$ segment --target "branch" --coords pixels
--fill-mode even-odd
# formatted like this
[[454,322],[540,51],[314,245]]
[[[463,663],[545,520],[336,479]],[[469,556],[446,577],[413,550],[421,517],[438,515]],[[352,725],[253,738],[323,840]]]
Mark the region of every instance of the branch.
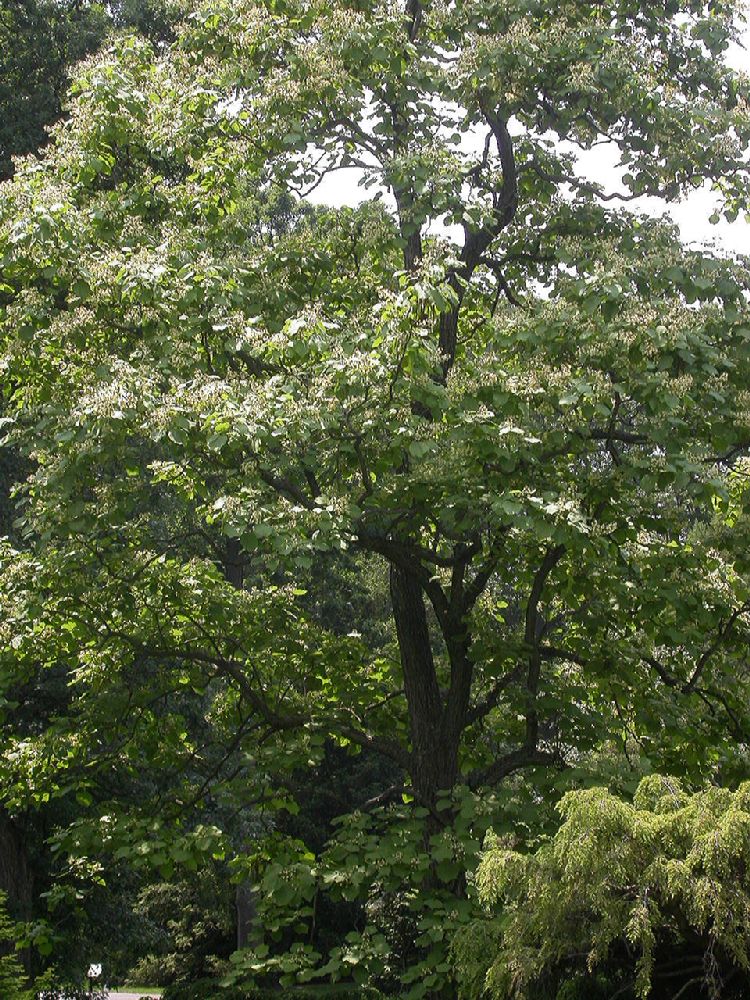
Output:
[[731,727],[733,734],[738,741],[746,743],[749,741],[748,732],[747,728],[743,726],[741,721],[734,710],[729,704],[725,696],[719,691],[713,688],[707,689],[696,687],[693,692],[697,695],[711,708],[709,697],[714,697],[723,707],[730,721]]
[[490,103],[487,94],[480,96],[479,103],[480,109],[491,129],[497,146],[503,177],[503,183],[499,195],[495,198],[494,217],[491,223],[479,230],[475,230],[464,224],[465,241],[461,256],[464,267],[463,277],[468,280],[479,260],[494,238],[513,220],[518,204],[518,194],[517,173],[512,140],[505,120]]
[[495,784],[514,773],[527,767],[543,765],[566,766],[563,758],[557,753],[540,750],[533,747],[525,746],[501,757],[485,768],[476,769],[468,775],[467,783],[473,790],[483,785]]
[[459,543],[455,546],[452,560],[454,565],[451,576],[449,603],[451,613],[457,621],[462,619],[467,609],[466,600],[466,590],[465,585],[466,571],[472,559],[480,549],[480,543],[476,541],[469,544]]
[[398,540],[362,529],[357,536],[357,540],[362,548],[382,555],[393,565],[414,575],[427,595],[443,630],[447,627],[450,610],[449,602],[441,585],[423,564],[422,559],[440,565],[455,565],[454,556],[446,563],[442,558],[420,546]]
[[684,694],[699,693],[697,685],[710,658],[720,647],[734,623],[744,614],[750,611],[750,599],[733,611],[726,621],[720,625],[716,637],[703,652],[698,659],[691,675],[686,681],[682,681],[654,657],[650,656],[641,656],[641,660],[651,666],[666,686],[679,689]]
[[406,786],[402,784],[394,784],[379,794],[367,800],[358,807],[361,811],[368,811],[390,802],[398,800],[403,794],[414,795],[414,791],[410,786]]
[[312,469],[308,466],[303,464],[302,468],[313,498],[321,496],[323,491]]
[[607,194],[600,185],[586,181],[573,174],[567,174],[562,172],[552,173],[547,170],[540,164],[535,154],[526,165],[543,180],[553,184],[568,184],[573,189],[593,195],[602,201],[611,201],[615,200],[625,202],[631,201],[643,196],[643,192],[637,194],[633,193],[624,193],[614,192]]
[[478,180],[481,173],[487,166],[489,161],[489,157],[490,147],[493,136],[493,132],[489,130],[485,137],[482,157],[480,161],[464,172],[463,177],[465,181],[471,178]]
[[464,595],[464,602],[465,612],[471,609],[484,591],[497,567],[501,553],[501,541],[510,529],[510,525],[501,529],[490,545],[489,552],[484,564],[480,566],[465,588]]
[[527,680],[528,704],[526,716],[526,744],[531,747],[536,747],[538,736],[538,717],[536,705],[542,659],[539,653],[539,641],[538,624],[539,620],[538,607],[546,581],[554,568],[559,562],[565,551],[565,546],[561,544],[547,549],[541,565],[534,577],[526,609],[525,620],[524,640],[529,652]]
[[537,646],[540,657],[544,660],[563,659],[580,666],[585,667],[589,665],[590,661],[571,651],[561,648],[547,645],[541,646]]
[[[142,654],[157,659],[171,659],[178,658],[208,665],[235,681],[242,695],[261,718],[273,731],[279,732],[311,726],[310,713],[296,713],[282,714],[272,707],[249,682],[245,672],[247,665],[241,661],[198,650],[183,649],[159,650],[144,648]],[[330,729],[359,746],[376,752],[389,758],[406,770],[410,764],[410,754],[396,741],[367,734],[352,726],[344,724],[324,728],[327,733]]]
[[310,169],[310,173],[314,174],[315,179],[304,189],[297,188],[290,184],[291,188],[300,199],[304,200],[311,194],[332,174],[337,171],[355,168],[366,170],[371,165],[360,159],[353,157],[349,153],[349,162],[330,165],[321,170],[317,170],[318,166],[324,157],[321,157]]
[[[379,162],[385,150],[385,144],[375,136],[367,132],[350,117],[346,116],[342,116],[331,123],[335,126],[339,126],[344,127],[350,130],[353,136],[356,136],[362,146]],[[363,167],[368,167],[372,165],[369,164],[362,164]]]
[[750,451],[750,440],[744,440],[733,446],[721,455],[715,455],[703,460],[705,463],[718,464],[731,463],[735,458],[743,457],[743,453]]
[[265,361],[253,355],[244,349],[234,350],[235,358],[230,353],[227,357],[228,363],[234,372],[239,371],[239,366],[236,359],[238,358],[243,362],[246,372],[254,377],[277,374],[283,371],[283,366]]
[[258,473],[262,480],[279,494],[293,500],[301,506],[311,511],[315,506],[314,499],[309,498],[296,483],[287,476],[277,475],[267,469],[259,468]]
[[547,549],[541,565],[534,577],[525,615],[525,641],[529,647],[538,648],[536,629],[538,618],[538,607],[546,581],[552,571],[559,562],[565,551],[565,546],[561,544]]
[[704,982],[704,978],[702,975],[693,978],[689,980],[673,995],[672,1000],[679,1000],[679,998],[685,995],[693,986]]
[[603,429],[595,428],[585,433],[581,432],[581,436],[590,440],[610,442],[615,441],[628,444],[645,444],[649,443],[648,437],[642,434],[638,434],[624,431],[619,431],[612,428]]
[[[372,736],[353,727],[344,725],[336,727],[338,733],[356,745],[386,757],[394,762],[403,770],[408,772],[411,767],[411,754],[397,741],[377,736]],[[307,723],[309,726],[310,720],[308,715]]]
[[701,655],[690,678],[682,687],[684,694],[693,691],[709,659],[718,649],[725,638],[728,632],[736,621],[740,617],[750,609],[750,601],[746,601],[730,615],[726,622],[720,625],[716,638]]
[[417,36],[422,20],[422,8],[420,0],[407,0],[405,8],[405,12],[408,24],[408,36],[410,42],[414,42]]
[[[517,209],[518,199],[517,173],[512,140],[505,121],[490,104],[486,95],[479,98],[480,108],[491,129],[491,134],[495,139],[502,168],[503,182],[499,194],[493,192],[493,219],[478,230],[464,222],[464,245],[461,251],[459,265],[450,271],[447,279],[456,296],[456,303],[454,307],[441,314],[439,325],[439,347],[442,358],[442,382],[446,380],[455,360],[458,330],[458,319],[465,292],[480,259],[495,238],[512,220]],[[512,301],[513,294],[504,278],[499,276],[498,285]],[[415,250],[409,250],[406,256],[406,269],[410,269]]]
[[467,725],[470,725],[486,717],[497,705],[503,692],[512,684],[521,679],[523,672],[523,664],[519,664],[513,670],[509,671],[496,681],[490,692],[484,700],[473,707],[467,714]]
[[[386,556],[399,550],[402,558],[408,558],[426,562],[444,568],[453,568],[461,564],[466,557],[466,552],[457,546],[454,554],[442,556],[433,550],[414,542],[401,539],[395,539],[384,533],[362,526],[357,531],[357,540],[362,548],[373,551]],[[470,546],[472,556],[475,550]]]
[[187,810],[191,809],[200,802],[208,791],[213,781],[217,778],[223,767],[238,748],[247,734],[258,728],[258,722],[248,728],[249,718],[241,723],[229,745],[216,764],[211,768],[198,788],[190,797],[186,803],[180,803],[181,810]]
[[622,399],[619,393],[615,389],[614,396],[614,403],[611,414],[607,432],[607,447],[615,466],[622,466],[622,459],[616,447],[612,436],[615,432],[615,427],[619,411],[622,404]]
[[479,263],[484,264],[494,275],[499,287],[509,302],[514,306],[523,308],[524,304],[514,293],[506,279],[502,273],[499,263],[490,258],[483,256],[479,258]]

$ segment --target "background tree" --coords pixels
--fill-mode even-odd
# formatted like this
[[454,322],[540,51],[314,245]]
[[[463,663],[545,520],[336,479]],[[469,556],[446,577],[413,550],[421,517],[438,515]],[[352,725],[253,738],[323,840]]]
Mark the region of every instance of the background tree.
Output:
[[[735,478],[749,443],[747,262],[682,247],[671,225],[614,207],[646,193],[670,201],[709,181],[731,217],[744,206],[750,133],[746,83],[721,61],[740,14],[734,4],[480,5],[247,2],[200,5],[167,54],[130,38],[80,74],[70,117],[40,169],[28,164],[3,192],[0,210],[6,368],[16,387],[10,438],[35,465],[23,493],[28,550],[4,552],[2,658],[9,681],[54,668],[66,676],[70,699],[38,737],[21,739],[9,724],[3,766],[8,807],[85,784],[98,789],[87,811],[57,837],[61,856],[151,858],[158,868],[228,851],[228,838],[194,812],[209,793],[243,808],[292,808],[290,775],[320,763],[327,740],[381,756],[397,779],[350,816],[319,858],[291,839],[276,835],[235,857],[236,879],[264,868],[264,923],[277,940],[236,961],[237,975],[342,976],[400,983],[410,997],[445,995],[450,972],[443,942],[473,912],[464,883],[487,826],[544,825],[562,765],[585,769],[618,741],[694,779],[744,771],[747,727],[747,559],[741,537],[747,494]],[[316,563],[348,551],[374,600],[388,578],[390,627],[328,626],[315,614]],[[324,956],[316,947],[316,899],[398,893],[415,938],[393,963],[393,942],[374,914]],[[354,164],[393,197],[338,211],[299,213],[284,227],[270,224],[266,202],[279,187],[302,194],[329,172]],[[611,185],[582,176],[574,153],[603,141],[619,152],[623,175]],[[126,810],[113,780],[166,771],[170,788]],[[246,764],[231,778],[197,738],[205,732]]]
[[134,28],[155,41],[165,41],[173,37],[173,27],[179,8],[173,0],[130,0],[111,4],[87,2],[83,0],[3,0],[0,10],[0,181],[13,173],[12,158],[38,150],[47,142],[47,128],[60,117],[64,98],[70,84],[70,74],[76,63],[98,49],[113,27]]
[[[0,179],[7,179],[13,172],[11,157],[38,151],[48,140],[47,128],[59,118],[75,64],[99,48],[114,29],[137,30],[158,44],[170,39],[180,10],[178,3],[142,0],[112,4],[53,2],[42,0],[8,0],[0,6]],[[49,872],[42,841],[60,818],[0,817],[0,885],[9,895],[9,905],[15,917],[29,920],[36,912],[33,898],[49,888]],[[14,484],[22,481],[31,469],[14,448],[5,448],[0,455],[0,535],[10,537],[16,545],[21,542],[10,493]],[[55,677],[15,692],[16,725],[21,731],[31,723],[32,732],[48,718],[51,703],[65,694]],[[5,381],[0,402],[0,420],[4,414],[14,387]],[[122,910],[116,922],[121,926],[128,921]],[[76,948],[67,948],[68,957],[75,961]],[[84,932],[80,925],[76,932],[82,939]],[[30,962],[28,951],[23,957]]]

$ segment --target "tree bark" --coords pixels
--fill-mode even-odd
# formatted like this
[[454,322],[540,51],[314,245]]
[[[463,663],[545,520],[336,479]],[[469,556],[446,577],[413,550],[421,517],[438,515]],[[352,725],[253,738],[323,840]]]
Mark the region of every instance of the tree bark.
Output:
[[257,942],[257,908],[255,891],[250,880],[237,885],[235,893],[236,925],[236,946],[238,950],[245,948]]
[[[236,926],[236,946],[238,950],[245,948],[256,942],[257,933],[257,915],[256,892],[251,881],[247,880],[236,885],[235,896]],[[244,589],[244,559],[240,543],[237,538],[229,538],[227,544],[226,556],[224,563],[224,573],[228,582],[237,589]]]
[[32,914],[33,900],[33,877],[23,845],[23,838],[10,818],[0,811],[0,890],[7,893],[9,905],[17,918],[30,919]]
[[432,652],[426,608],[422,588],[416,575],[401,567],[392,565],[390,572],[390,589],[404,679],[404,685],[410,720],[411,760],[411,777],[416,796],[428,806],[433,805],[440,790],[449,789],[455,784],[458,774],[458,740],[455,733],[446,733],[443,699],[440,690]]
[[[4,812],[0,811],[0,890],[7,895],[8,909],[12,919],[29,920],[33,917],[34,877],[24,845],[23,835],[16,825]],[[33,973],[34,957],[31,949],[25,948],[20,955],[27,976]]]

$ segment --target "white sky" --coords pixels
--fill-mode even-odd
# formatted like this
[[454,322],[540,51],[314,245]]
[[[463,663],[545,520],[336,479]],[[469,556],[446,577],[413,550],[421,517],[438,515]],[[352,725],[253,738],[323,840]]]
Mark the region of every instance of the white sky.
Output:
[[[716,199],[707,186],[692,193],[681,203],[668,205],[656,198],[644,198],[627,204],[631,209],[649,214],[669,214],[679,226],[683,242],[690,244],[715,244],[717,249],[750,255],[750,223],[741,216],[732,224],[722,221],[712,226],[708,220],[716,205]],[[360,170],[353,168],[335,172],[326,177],[309,197],[312,202],[338,207],[345,205],[354,206],[374,196],[376,188],[364,189],[357,184],[362,174]],[[616,174],[616,157],[605,146],[585,154],[586,174],[603,182],[608,174]],[[736,69],[750,72],[750,25],[743,35],[744,48],[733,44],[727,55],[727,61]]]

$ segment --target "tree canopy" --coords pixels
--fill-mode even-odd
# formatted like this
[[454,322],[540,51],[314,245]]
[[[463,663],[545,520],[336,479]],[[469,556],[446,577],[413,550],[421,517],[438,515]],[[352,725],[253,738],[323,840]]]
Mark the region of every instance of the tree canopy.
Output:
[[[267,941],[238,954],[235,975],[354,976],[420,996],[445,996],[450,976],[445,939],[474,912],[464,884],[486,829],[551,824],[553,798],[572,782],[663,768],[695,781],[746,774],[750,331],[748,260],[682,246],[674,225],[628,204],[644,194],[672,202],[709,183],[729,219],[745,209],[750,137],[749,83],[721,58],[741,19],[738,3],[418,2],[212,0],[196,6],[169,47],[128,36],[78,72],[68,112],[41,161],[27,160],[0,190],[0,255],[6,438],[32,470],[17,491],[20,540],[2,550],[0,653],[7,700],[1,772],[6,810],[44,809],[49,800],[78,801],[74,819],[58,825],[55,846],[73,892],[111,856],[171,871],[204,856],[232,856],[236,879],[263,877]],[[328,741],[386,761],[394,782],[351,813],[319,856],[277,831],[239,841],[221,817],[247,810],[294,810],[291,775],[320,762]],[[320,894],[364,901],[364,923],[325,954],[315,946],[315,902]],[[303,200],[325,175],[356,167],[375,197],[356,208],[312,209]],[[357,580],[387,615],[363,622],[357,600],[341,600],[334,621],[319,603],[342,580]],[[376,903],[395,896],[413,924],[412,943],[398,954]],[[603,143],[620,158],[610,177],[586,177],[577,155]],[[25,711],[53,681],[59,693],[32,722]]]

